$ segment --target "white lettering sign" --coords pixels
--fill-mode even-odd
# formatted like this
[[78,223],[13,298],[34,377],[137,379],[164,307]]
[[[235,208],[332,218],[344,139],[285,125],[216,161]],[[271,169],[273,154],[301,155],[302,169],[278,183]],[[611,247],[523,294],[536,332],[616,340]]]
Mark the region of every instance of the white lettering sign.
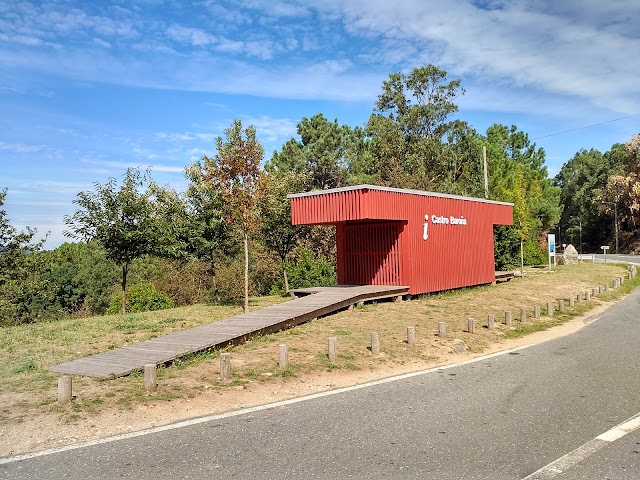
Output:
[[431,220],[431,223],[435,225],[456,225],[467,226],[467,219],[462,216],[458,217],[452,216],[431,215],[427,214],[425,216],[425,222],[423,225],[423,240],[427,240],[429,236],[428,233],[429,220]]

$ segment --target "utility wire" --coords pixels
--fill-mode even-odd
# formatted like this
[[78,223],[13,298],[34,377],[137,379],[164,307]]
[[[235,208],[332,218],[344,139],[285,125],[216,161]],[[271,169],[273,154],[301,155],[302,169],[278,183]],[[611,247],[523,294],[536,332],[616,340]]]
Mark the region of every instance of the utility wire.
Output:
[[550,137],[577,131],[614,122],[634,117],[640,116],[640,113],[627,116],[590,125],[568,130],[559,132],[537,137],[531,140],[536,140]]

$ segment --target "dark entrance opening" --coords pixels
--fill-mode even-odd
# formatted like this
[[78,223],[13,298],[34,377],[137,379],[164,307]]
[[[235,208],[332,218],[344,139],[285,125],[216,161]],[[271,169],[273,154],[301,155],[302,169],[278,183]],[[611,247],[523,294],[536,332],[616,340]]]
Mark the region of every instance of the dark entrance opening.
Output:
[[352,285],[402,285],[403,273],[399,243],[399,237],[403,227],[402,222],[380,222],[368,223],[346,223],[344,227],[345,255],[345,284]]

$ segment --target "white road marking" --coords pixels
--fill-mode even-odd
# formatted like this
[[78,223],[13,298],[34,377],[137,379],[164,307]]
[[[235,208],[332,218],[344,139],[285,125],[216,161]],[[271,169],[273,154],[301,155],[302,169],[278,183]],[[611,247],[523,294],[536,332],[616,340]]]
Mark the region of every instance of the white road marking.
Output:
[[521,480],[546,480],[551,479],[568,470],[611,443],[640,428],[640,412],[629,419],[615,427],[605,432],[565,455],[552,462]]
[[[200,424],[212,421],[219,420],[281,407],[307,401],[380,385],[428,374],[456,367],[474,363],[508,354],[531,347],[533,343],[477,357],[457,363],[449,364],[381,379],[352,386],[317,393],[309,395],[228,412],[200,417],[152,428],[74,444],[0,458],[0,465],[8,464],[39,457],[124,440],[162,432]],[[599,320],[599,316],[593,320]]]
[[474,358],[457,363],[438,366],[424,370],[416,371],[352,386],[317,393],[304,396],[256,406],[228,412],[200,417],[139,431],[126,433],[105,438],[93,440],[76,444],[50,448],[44,450],[0,458],[0,465],[13,463],[33,458],[114,442],[186,427],[204,423],[286,406],[298,403],[389,383],[411,378],[481,361],[511,353],[532,346],[525,345],[514,348]]

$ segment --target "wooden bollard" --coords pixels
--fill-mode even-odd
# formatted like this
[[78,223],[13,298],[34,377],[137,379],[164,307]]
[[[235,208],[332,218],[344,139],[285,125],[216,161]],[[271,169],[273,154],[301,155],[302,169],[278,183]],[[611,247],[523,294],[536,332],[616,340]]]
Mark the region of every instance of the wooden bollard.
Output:
[[553,303],[551,302],[547,302],[547,316],[551,317],[552,315],[553,317],[554,310]]
[[468,323],[467,332],[471,334],[475,333],[475,319],[473,318],[468,318]]
[[540,306],[538,305],[534,305],[534,317],[535,319],[539,319],[540,317]]
[[591,300],[591,291],[589,290],[588,289],[585,293],[585,301],[588,302]]
[[377,332],[371,332],[371,353],[374,355],[379,355],[380,351],[380,347],[379,336]]
[[608,290],[608,283],[607,283],[603,285],[604,292],[607,292]]
[[220,376],[222,380],[226,380],[230,378],[231,374],[231,361],[229,353],[222,353],[220,356]]
[[440,338],[444,338],[446,335],[446,323],[444,322],[438,322],[438,335]]
[[488,314],[487,318],[488,324],[488,328],[489,330],[494,329],[495,325],[495,316],[492,314]]
[[574,307],[575,303],[575,297],[571,296],[569,298],[569,307],[572,308]]
[[408,326],[407,329],[407,344],[412,345],[414,345],[416,340],[416,336],[415,327],[413,326]]
[[145,392],[153,392],[157,390],[157,369],[156,364],[146,364],[144,367],[144,388]]
[[511,326],[512,324],[512,312],[510,311],[505,311],[505,325],[507,326]]
[[331,363],[335,363],[337,359],[337,341],[336,337],[329,337],[328,340],[328,356],[329,360]]
[[526,308],[524,307],[523,306],[520,310],[520,320],[521,322],[525,322],[526,320]]
[[583,294],[579,293],[576,296],[576,300],[579,305],[582,301],[582,295]]
[[283,369],[287,369],[288,367],[288,346],[285,344],[279,344],[278,349],[278,364],[279,368]]
[[597,291],[595,287],[594,286],[591,290],[591,294],[594,298],[597,294]]
[[558,302],[558,309],[560,313],[564,312],[564,299],[559,299]]
[[624,276],[620,276],[619,279],[619,284],[622,285],[624,284],[625,277]]
[[58,379],[58,403],[65,403],[71,401],[72,397],[72,377],[68,376],[63,376]]

